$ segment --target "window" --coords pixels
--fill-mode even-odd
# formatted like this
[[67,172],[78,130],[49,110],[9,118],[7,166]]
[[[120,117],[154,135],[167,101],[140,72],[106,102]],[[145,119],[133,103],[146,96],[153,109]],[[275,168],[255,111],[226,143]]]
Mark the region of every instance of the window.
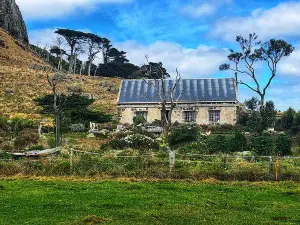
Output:
[[184,122],[195,122],[196,120],[196,112],[194,111],[184,111]]
[[144,117],[144,118],[147,122],[147,111],[137,111],[136,114],[137,117]]
[[209,111],[209,122],[218,123],[220,122],[220,112],[219,110],[215,110],[213,111]]

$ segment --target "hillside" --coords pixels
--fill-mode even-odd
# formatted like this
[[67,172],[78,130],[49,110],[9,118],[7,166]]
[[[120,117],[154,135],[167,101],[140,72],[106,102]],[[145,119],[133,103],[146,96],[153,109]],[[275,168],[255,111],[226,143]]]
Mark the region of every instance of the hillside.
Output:
[[[19,114],[26,114],[27,117],[32,118],[39,118],[39,109],[34,102],[33,99],[43,95],[51,93],[46,77],[45,73],[31,69],[30,68],[34,65],[46,65],[46,63],[37,56],[34,52],[20,44],[3,30],[0,27],[0,110],[0,114],[10,115]],[[82,90],[83,95],[93,96],[97,101],[92,105],[93,109],[100,111],[104,111],[107,113],[116,114],[116,110],[117,90],[121,80],[114,78],[95,77],[77,76],[72,76],[71,82],[62,85],[61,90],[62,92],[67,93],[71,89]]]

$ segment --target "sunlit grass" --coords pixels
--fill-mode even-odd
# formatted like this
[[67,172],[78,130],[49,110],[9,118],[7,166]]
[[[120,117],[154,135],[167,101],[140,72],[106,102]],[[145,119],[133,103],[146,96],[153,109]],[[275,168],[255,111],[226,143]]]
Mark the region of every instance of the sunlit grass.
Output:
[[275,183],[223,182],[211,181],[198,183],[190,182],[152,181],[144,182],[114,181],[94,181],[34,180],[4,180],[0,181],[0,224],[97,224],[101,223],[114,224],[300,224],[300,185],[292,182]]

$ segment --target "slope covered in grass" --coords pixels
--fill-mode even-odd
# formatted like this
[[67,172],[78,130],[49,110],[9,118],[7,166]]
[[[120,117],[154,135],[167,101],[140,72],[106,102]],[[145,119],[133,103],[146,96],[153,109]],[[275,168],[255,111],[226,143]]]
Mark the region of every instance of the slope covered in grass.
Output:
[[[51,93],[46,77],[45,73],[31,69],[33,65],[46,65],[46,63],[37,55],[29,49],[24,47],[0,28],[0,41],[2,46],[0,49],[0,114],[12,115],[20,113],[27,115],[30,118],[40,118],[38,114],[39,110],[33,100],[34,99],[40,96]],[[98,77],[77,76],[72,76],[71,81],[62,85],[59,90],[67,94],[69,89],[81,89],[84,95],[92,96],[97,100],[92,107],[93,109],[112,114],[116,113],[117,90],[121,81],[117,79]]]
[[220,224],[224,225],[241,224],[300,224],[299,208],[300,204],[300,184],[290,182],[284,183],[228,183],[216,182],[200,183],[178,182],[129,182],[107,181],[100,182],[92,181],[79,182],[75,181],[59,181],[51,179],[47,181],[21,180],[0,180],[0,224],[99,224],[103,223],[108,224]]

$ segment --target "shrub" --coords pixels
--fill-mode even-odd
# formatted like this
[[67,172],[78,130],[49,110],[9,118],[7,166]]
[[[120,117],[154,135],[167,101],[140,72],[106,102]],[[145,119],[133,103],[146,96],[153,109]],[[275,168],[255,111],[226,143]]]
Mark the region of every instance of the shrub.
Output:
[[231,152],[239,152],[246,151],[247,149],[247,140],[245,136],[242,132],[236,131],[235,132],[233,136],[230,140],[230,149],[227,149]]
[[199,154],[204,154],[208,153],[208,149],[206,143],[203,141],[196,141],[198,142],[193,142],[186,145],[182,147],[182,151],[185,153],[193,153],[197,154],[201,153]]
[[245,130],[245,127],[239,124],[236,124],[234,127],[235,132],[236,131],[240,131],[241,132]]
[[162,123],[161,120],[156,120],[158,119],[155,120],[151,123],[148,125],[155,126],[159,126],[157,127],[161,126]]
[[14,144],[16,148],[21,149],[34,144],[37,144],[39,139],[39,136],[36,130],[28,129],[24,129],[26,130],[21,131],[19,135],[16,139],[15,138]]
[[296,138],[296,143],[299,147],[300,145],[300,135],[297,135]]
[[76,124],[73,124],[69,126],[70,131],[73,132],[82,132],[86,131],[86,128],[84,124],[80,123]]
[[106,148],[109,147],[112,149],[124,149],[126,146],[126,142],[123,140],[113,139],[115,140],[112,140],[105,145],[107,146],[102,146]]
[[234,127],[232,124],[222,124],[221,126],[221,130],[224,131],[232,131]]
[[127,147],[129,147],[135,149],[142,150],[147,149],[145,150],[154,149],[159,149],[159,145],[155,140],[148,136],[141,134],[131,134],[120,140],[125,141]]
[[229,141],[225,136],[219,135],[213,136],[215,135],[211,136],[207,139],[207,143],[208,147],[210,153],[217,153],[221,152],[225,153],[229,152],[230,147],[229,146]]
[[1,143],[0,146],[0,150],[8,151],[12,151],[14,148],[14,146],[12,142],[8,141],[5,141]]
[[30,151],[37,150],[44,150],[45,149],[43,145],[32,145],[34,146],[30,146],[28,150]]
[[277,152],[281,154],[282,155],[290,155],[291,153],[292,144],[292,140],[290,136],[284,134],[280,134],[282,135],[279,135],[276,141],[276,146]]
[[26,119],[18,117],[15,117],[10,120],[10,124],[12,128],[13,133],[14,131],[14,136],[18,136],[18,135],[22,130],[27,129],[31,129],[35,128],[35,125],[33,121],[31,120]]
[[4,116],[0,116],[0,129],[5,130],[7,130],[9,125],[8,122],[8,118]]
[[195,124],[182,124],[175,127],[173,127],[172,131],[169,135],[168,139],[168,143],[170,147],[178,147],[183,145],[184,144],[192,142],[199,141],[201,138],[201,129],[199,125]]
[[136,125],[145,124],[146,122],[145,118],[142,116],[137,116],[133,117],[133,123]]
[[47,142],[49,148],[55,148],[56,146],[55,138],[52,137],[48,139]]
[[275,146],[276,148],[274,139],[271,135],[265,134],[264,135],[252,137],[251,142],[251,149],[256,153],[260,155],[272,155],[274,154]]

